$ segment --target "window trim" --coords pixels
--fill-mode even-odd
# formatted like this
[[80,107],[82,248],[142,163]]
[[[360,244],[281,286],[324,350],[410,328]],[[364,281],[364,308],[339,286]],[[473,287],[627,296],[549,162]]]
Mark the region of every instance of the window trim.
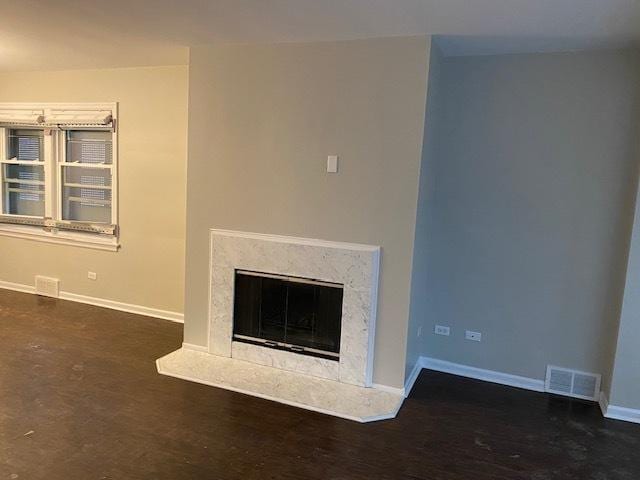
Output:
[[47,243],[58,244],[90,248],[109,251],[116,251],[120,248],[119,237],[115,236],[102,236],[91,234],[60,230],[52,231],[48,231],[36,226],[5,224],[0,222],[0,236],[40,241]]
[[[111,171],[111,221],[115,228],[115,235],[105,235],[53,228],[0,222],[0,236],[28,239],[51,243],[92,248],[111,251],[116,251],[120,248],[118,190],[119,185],[118,172],[118,135],[117,128],[118,102],[106,102],[104,103],[0,103],[0,110],[26,113],[41,112],[45,123],[29,124],[28,128],[45,130],[43,148],[43,158],[38,165],[44,165],[45,187],[45,218],[53,218],[59,223],[75,223],[62,218],[64,189],[62,175],[64,168],[74,168],[66,166],[66,138],[68,130],[86,130],[95,129],[96,125],[90,125],[85,122],[73,124],[72,120],[57,124],[46,122],[47,115],[59,115],[63,110],[75,113],[111,112],[111,121],[112,161],[111,165],[99,168]],[[7,154],[7,129],[13,128],[3,119],[5,125],[0,126],[0,159],[3,170],[5,164],[10,164]],[[0,214],[4,215],[4,190],[0,189]],[[42,218],[20,215],[10,215],[17,219]],[[15,128],[25,126],[17,118]],[[36,164],[29,161],[30,166]]]

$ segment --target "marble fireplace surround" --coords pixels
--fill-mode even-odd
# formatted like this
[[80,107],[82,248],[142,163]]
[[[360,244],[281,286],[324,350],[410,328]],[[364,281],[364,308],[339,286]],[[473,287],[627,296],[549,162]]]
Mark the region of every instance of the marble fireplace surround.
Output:
[[[161,374],[214,386],[360,422],[368,422],[396,417],[404,399],[404,392],[372,384],[372,375],[380,252],[380,247],[318,240],[212,229],[210,233],[210,285],[208,346],[183,344],[182,348],[157,360],[157,369]],[[235,270],[247,270],[287,276],[309,278],[343,285],[343,304],[339,361],[330,360],[233,341],[233,314]]]
[[[358,386],[369,387],[372,381],[373,354],[380,248],[373,246],[222,230],[210,230],[210,272],[209,353],[328,379]],[[246,270],[286,276],[309,278],[343,285],[343,299],[339,361],[325,359],[233,341],[233,315],[235,270]]]

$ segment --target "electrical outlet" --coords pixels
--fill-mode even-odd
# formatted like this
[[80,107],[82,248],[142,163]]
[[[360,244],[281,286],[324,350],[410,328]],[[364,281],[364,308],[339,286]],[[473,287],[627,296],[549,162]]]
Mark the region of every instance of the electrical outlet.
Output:
[[97,274],[98,273],[89,271],[87,275],[88,279],[93,280],[97,280]]
[[450,334],[450,327],[446,326],[436,325],[434,329],[434,333],[438,335],[449,336]]
[[467,330],[465,333],[465,339],[469,340],[474,341],[480,342],[482,338],[482,334],[480,332],[476,332]]
[[422,336],[422,326],[419,326],[417,330],[417,336],[420,337]]

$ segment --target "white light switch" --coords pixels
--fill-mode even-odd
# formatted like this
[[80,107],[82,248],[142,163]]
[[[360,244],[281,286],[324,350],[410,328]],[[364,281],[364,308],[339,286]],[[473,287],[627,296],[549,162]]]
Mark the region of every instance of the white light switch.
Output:
[[337,173],[338,169],[338,156],[336,155],[329,155],[327,158],[327,172],[330,173]]

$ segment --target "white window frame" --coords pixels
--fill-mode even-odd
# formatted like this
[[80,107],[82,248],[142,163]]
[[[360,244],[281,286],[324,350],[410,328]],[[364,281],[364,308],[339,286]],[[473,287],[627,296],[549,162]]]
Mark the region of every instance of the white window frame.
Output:
[[[4,175],[4,164],[42,165],[44,169],[44,183],[45,219],[54,220],[55,226],[50,226],[4,223],[0,220],[0,236],[6,236],[111,251],[117,251],[120,246],[119,240],[118,203],[118,139],[117,128],[118,104],[113,102],[101,103],[0,103],[0,112],[9,112],[4,115],[0,114],[0,174]],[[108,112],[111,118],[112,160],[111,165],[94,166],[90,164],[82,164],[82,168],[96,168],[102,170],[109,170],[111,174],[111,223],[116,227],[113,235],[70,230],[75,222],[63,219],[63,169],[68,168],[77,168],[66,163],[66,136],[68,130],[85,130],[90,127],[82,118],[83,114],[103,113]],[[19,129],[25,125],[25,119],[36,118],[38,123],[30,123],[28,127],[44,130],[43,149],[43,158],[39,161],[12,161],[7,158],[8,151],[7,138],[8,130],[14,128]],[[41,221],[43,217],[34,217],[4,214],[4,181],[0,187],[0,215],[16,218],[22,220],[34,219]],[[63,129],[54,119],[65,117]],[[78,119],[78,123],[74,125],[74,119]]]

